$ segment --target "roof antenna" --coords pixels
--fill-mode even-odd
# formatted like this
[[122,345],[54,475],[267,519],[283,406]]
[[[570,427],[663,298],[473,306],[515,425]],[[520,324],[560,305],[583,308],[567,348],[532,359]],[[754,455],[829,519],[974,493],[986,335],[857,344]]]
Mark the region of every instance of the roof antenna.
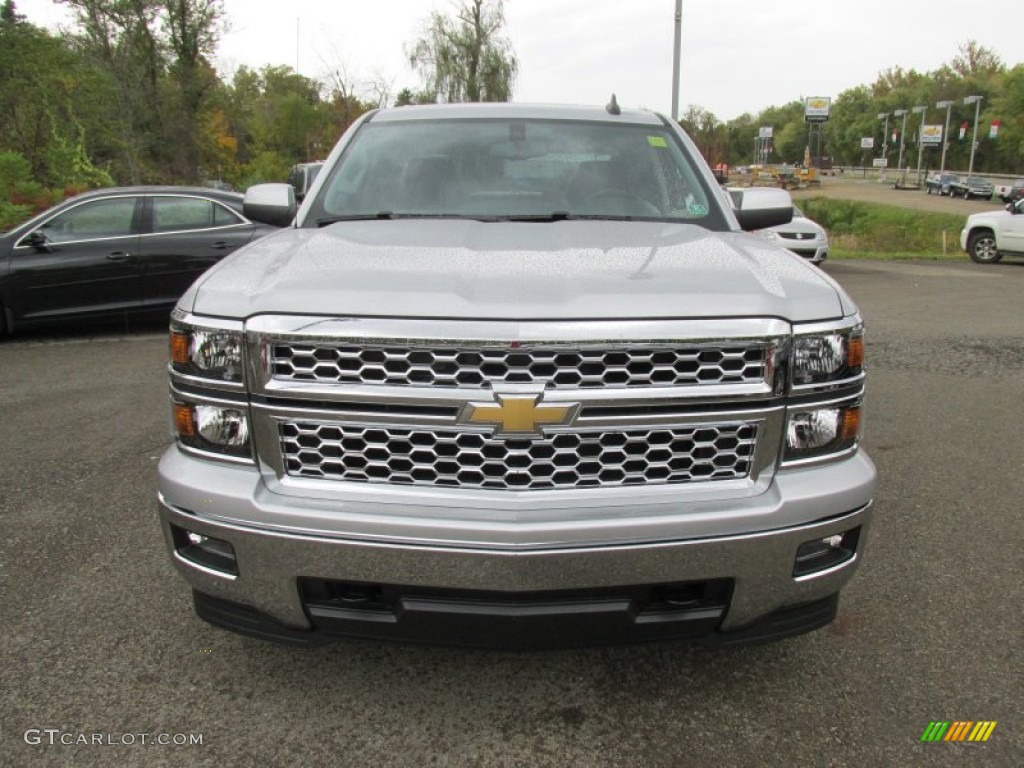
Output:
[[615,94],[613,93],[610,101],[605,108],[608,113],[614,115],[621,115],[621,110],[618,104]]

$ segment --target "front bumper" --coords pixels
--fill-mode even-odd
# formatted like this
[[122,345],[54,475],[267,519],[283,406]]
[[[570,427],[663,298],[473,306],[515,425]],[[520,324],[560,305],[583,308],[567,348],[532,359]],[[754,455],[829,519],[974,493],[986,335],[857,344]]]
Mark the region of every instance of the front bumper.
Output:
[[787,248],[804,259],[812,263],[819,264],[825,261],[828,256],[828,244],[810,245],[791,245],[785,244]]
[[[197,593],[197,611],[206,619],[234,630],[288,642],[314,641],[336,634],[384,639],[523,647],[701,636],[718,641],[771,639],[812,629],[832,620],[836,595],[858,566],[870,518],[876,471],[863,451],[829,465],[778,472],[768,493],[732,502],[727,513],[707,501],[679,503],[674,513],[663,504],[635,510],[619,521],[611,508],[604,508],[600,539],[583,523],[586,534],[573,541],[571,525],[541,545],[534,534],[545,526],[529,514],[502,526],[491,547],[482,540],[486,529],[474,530],[475,545],[422,537],[368,536],[357,524],[375,511],[373,505],[337,505],[353,518],[353,535],[253,525],[244,520],[266,519],[271,504],[295,505],[296,499],[268,500],[257,471],[213,465],[170,448],[161,463],[160,515],[174,564]],[[803,543],[854,532],[855,548],[842,563],[794,577],[795,554]],[[230,542],[238,562],[236,575],[203,566],[181,555],[182,531]],[[688,609],[664,608],[663,592],[680,589],[702,593],[704,602],[687,599]],[[315,596],[333,588],[372,592],[373,599],[325,601]],[[721,527],[718,534],[708,522],[696,523],[703,509]],[[381,517],[394,515],[383,502],[375,508]],[[602,514],[599,508],[585,511],[589,523]]]

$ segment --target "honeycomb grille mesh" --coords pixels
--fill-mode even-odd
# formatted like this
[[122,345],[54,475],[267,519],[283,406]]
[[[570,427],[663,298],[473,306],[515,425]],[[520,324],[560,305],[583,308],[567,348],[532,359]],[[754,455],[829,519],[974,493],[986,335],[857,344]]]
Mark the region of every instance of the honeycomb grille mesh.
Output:
[[273,343],[269,365],[273,379],[309,383],[478,388],[487,390],[494,385],[509,383],[542,384],[549,389],[663,387],[762,383],[765,379],[765,347],[759,344],[661,345],[597,348],[568,348],[555,345],[513,349],[508,348],[383,345],[376,346],[327,344]]
[[560,433],[536,437],[494,437],[484,433],[468,431],[355,426],[347,424],[306,421],[280,422],[279,433],[286,473],[293,476],[367,482],[482,489],[539,490],[682,483],[742,478],[748,476],[757,438],[757,425],[748,423],[616,431]]

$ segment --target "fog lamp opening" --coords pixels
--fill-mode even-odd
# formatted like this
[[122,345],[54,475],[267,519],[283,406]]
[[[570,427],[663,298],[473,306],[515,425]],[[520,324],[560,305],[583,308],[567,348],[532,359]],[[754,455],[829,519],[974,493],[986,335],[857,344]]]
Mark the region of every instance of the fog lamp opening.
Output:
[[810,576],[830,569],[849,561],[855,556],[860,533],[860,526],[841,533],[805,542],[797,549],[793,571],[793,577]]
[[234,576],[238,575],[237,560],[233,546],[229,542],[172,525],[171,530],[176,552],[184,559],[203,567],[226,574]]

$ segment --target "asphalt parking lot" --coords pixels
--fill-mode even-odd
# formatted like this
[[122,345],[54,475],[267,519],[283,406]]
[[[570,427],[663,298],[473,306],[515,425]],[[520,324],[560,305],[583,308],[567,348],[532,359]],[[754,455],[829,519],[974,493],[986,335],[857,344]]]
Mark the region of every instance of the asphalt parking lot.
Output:
[[[363,766],[864,766],[919,765],[1019,766],[1024,752],[1024,612],[1022,608],[1024,457],[1024,262],[982,266],[966,262],[830,262],[824,267],[860,304],[868,322],[869,388],[866,443],[882,476],[864,567],[843,594],[838,620],[824,630],[771,645],[717,651],[670,644],[517,654],[349,642],[305,652],[235,636],[205,625],[193,615],[188,591],[168,562],[155,511],[155,464],[167,444],[164,336],[160,324],[26,335],[0,344],[0,526],[0,626],[0,765],[108,766]],[[921,743],[922,732],[932,720],[997,721],[988,743]]]

